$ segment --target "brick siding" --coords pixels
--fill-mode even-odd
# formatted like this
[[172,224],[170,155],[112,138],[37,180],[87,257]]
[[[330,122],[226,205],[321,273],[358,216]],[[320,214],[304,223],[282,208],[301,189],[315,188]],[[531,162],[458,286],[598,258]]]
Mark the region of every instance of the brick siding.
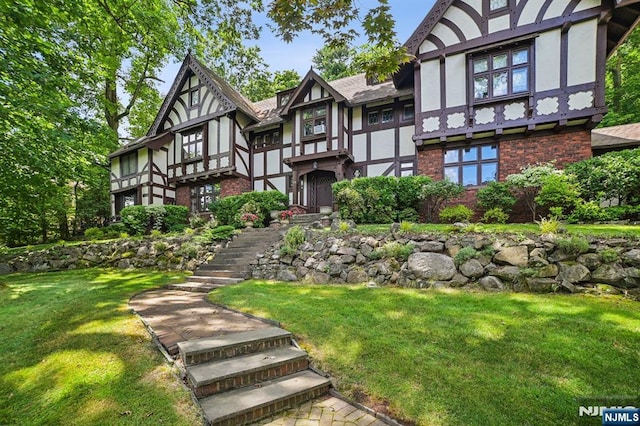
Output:
[[[556,167],[563,168],[568,164],[583,160],[591,157],[591,133],[587,129],[569,132],[544,134],[518,138],[504,139],[499,142],[499,155],[498,180],[503,182],[508,175],[520,172],[521,168],[527,165],[555,161]],[[418,173],[437,179],[442,179],[444,171],[444,150],[440,145],[426,147],[418,151]],[[462,196],[450,203],[451,205],[463,204],[475,211],[474,220],[479,220],[484,212],[480,211],[476,206],[476,195],[479,188],[475,187],[466,190]],[[532,218],[529,210],[523,202],[517,202],[509,220],[519,222],[530,222]],[[487,143],[494,142],[487,139]]]
[[220,196],[225,197],[234,195],[238,195],[242,193],[249,192],[252,190],[251,186],[251,182],[248,178],[234,177],[230,177],[222,180],[220,184]]

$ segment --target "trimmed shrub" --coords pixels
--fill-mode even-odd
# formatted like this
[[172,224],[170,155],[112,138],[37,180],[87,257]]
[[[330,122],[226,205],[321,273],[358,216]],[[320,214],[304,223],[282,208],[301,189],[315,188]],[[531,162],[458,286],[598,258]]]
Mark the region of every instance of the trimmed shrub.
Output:
[[201,235],[199,235],[194,239],[198,242],[205,244],[211,244],[217,241],[224,240],[228,240],[232,238],[236,229],[233,226],[227,225],[220,226],[211,228],[206,228]]
[[104,238],[120,238],[126,231],[126,227],[121,223],[114,223],[102,228],[103,235],[104,233]]
[[566,173],[559,172],[544,176],[541,180],[542,185],[534,201],[539,205],[548,208],[561,208],[564,214],[569,214],[573,211],[580,200],[580,196],[579,187],[574,176]]
[[499,209],[505,213],[510,213],[516,201],[516,199],[509,189],[509,186],[505,183],[495,181],[491,181],[484,187],[478,190],[477,195],[477,203],[483,210],[487,211],[495,209]]
[[149,227],[149,216],[145,206],[137,205],[136,205],[123,208],[120,213],[121,219],[126,231],[130,235],[144,235],[147,231]]
[[585,222],[589,222],[604,221],[609,220],[609,216],[606,210],[599,205],[596,201],[589,201],[578,204],[568,219],[570,223]]
[[483,216],[482,221],[485,223],[489,223],[504,224],[508,221],[509,215],[503,211],[500,207],[496,207],[491,209],[487,210]]
[[469,222],[473,216],[473,211],[467,207],[463,205],[457,205],[455,206],[449,206],[442,209],[439,215],[440,221],[444,223]]
[[625,205],[623,206],[619,206],[605,207],[604,210],[607,214],[608,220],[625,220],[640,221],[640,205]]
[[388,223],[400,220],[419,221],[418,210],[423,197],[424,186],[432,183],[431,179],[425,176],[390,177],[384,176],[374,177],[356,178],[335,183],[332,187],[334,198],[342,219],[351,220],[357,223]]
[[92,227],[85,230],[84,235],[86,239],[94,241],[97,240],[104,238],[104,233],[100,228],[94,227]]
[[258,192],[257,191],[244,193],[239,195],[226,197],[216,201],[211,204],[211,211],[220,224],[233,226],[236,228],[241,228],[245,225],[240,220],[240,210],[249,202],[255,203],[257,212],[252,212],[257,214],[262,218],[268,218],[270,211],[275,210],[279,211],[284,210],[288,207],[289,200],[288,195],[282,193],[278,191],[270,191]]
[[164,229],[168,232],[182,232],[188,226],[189,222],[189,208],[185,206],[170,205],[166,205],[165,208],[166,214],[164,220]]
[[419,222],[419,215],[416,209],[412,208],[405,208],[398,213],[398,220],[402,222],[405,221],[412,222],[416,223]]
[[164,220],[167,212],[164,205],[150,205],[145,207],[152,229],[161,232],[164,226]]

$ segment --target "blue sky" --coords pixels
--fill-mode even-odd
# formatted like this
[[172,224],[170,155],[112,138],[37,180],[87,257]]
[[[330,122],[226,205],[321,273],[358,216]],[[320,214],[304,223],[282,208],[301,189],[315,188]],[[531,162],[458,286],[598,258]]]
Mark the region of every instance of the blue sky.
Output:
[[[263,57],[270,67],[271,71],[290,69],[296,70],[303,77],[311,66],[311,60],[317,49],[322,48],[323,42],[321,37],[308,33],[302,33],[291,43],[286,43],[275,37],[265,25],[263,25],[263,33],[260,39],[256,44],[260,46]],[[396,31],[399,42],[404,43],[417,27],[432,7],[434,0],[389,0],[389,4],[396,23]],[[180,63],[169,63],[159,76],[165,82],[159,85],[160,92],[164,94],[168,91],[180,67]],[[377,0],[355,0],[362,14],[377,4]],[[362,44],[365,39],[359,39],[355,44]],[[355,27],[360,33],[361,28]]]

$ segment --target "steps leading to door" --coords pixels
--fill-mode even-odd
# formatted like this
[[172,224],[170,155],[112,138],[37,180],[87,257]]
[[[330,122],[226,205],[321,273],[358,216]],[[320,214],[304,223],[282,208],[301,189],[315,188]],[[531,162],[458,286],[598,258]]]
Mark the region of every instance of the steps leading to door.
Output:
[[170,285],[169,289],[209,293],[207,292],[222,286],[236,284],[251,276],[250,262],[254,260],[257,254],[262,253],[268,248],[281,239],[282,235],[278,230],[270,229],[251,229],[246,229],[225,247],[218,252],[212,260],[198,267],[193,275],[185,278],[185,283]]
[[308,369],[309,362],[307,353],[292,345],[291,333],[274,326],[256,330],[177,343],[186,372],[187,380],[200,402],[209,425],[243,425],[277,413],[327,393],[332,384],[330,380]]

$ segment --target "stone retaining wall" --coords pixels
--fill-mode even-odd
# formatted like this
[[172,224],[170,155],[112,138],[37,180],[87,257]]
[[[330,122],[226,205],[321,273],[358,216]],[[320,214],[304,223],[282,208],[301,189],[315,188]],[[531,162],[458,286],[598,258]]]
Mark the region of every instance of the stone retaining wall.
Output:
[[[257,258],[253,266],[253,278],[286,281],[305,281],[322,284],[329,283],[363,283],[425,288],[461,287],[500,291],[505,290],[539,292],[600,292],[640,294],[640,245],[638,240],[582,238],[584,247],[568,242],[568,236],[519,237],[512,235],[496,235],[469,233],[461,233],[450,235],[406,235],[399,232],[376,236],[349,234],[339,235],[308,229],[306,241],[293,254],[281,255],[279,245]],[[405,247],[411,244],[410,253],[407,260],[383,256],[390,244]]]
[[61,245],[38,251],[28,251],[23,254],[12,256],[0,256],[0,274],[6,274],[14,272],[42,272],[95,267],[138,268],[153,268],[165,270],[195,270],[200,264],[209,260],[223,247],[222,243],[211,245],[194,242],[192,236],[185,235],[180,237],[128,239],[100,242],[90,242],[74,245]]

